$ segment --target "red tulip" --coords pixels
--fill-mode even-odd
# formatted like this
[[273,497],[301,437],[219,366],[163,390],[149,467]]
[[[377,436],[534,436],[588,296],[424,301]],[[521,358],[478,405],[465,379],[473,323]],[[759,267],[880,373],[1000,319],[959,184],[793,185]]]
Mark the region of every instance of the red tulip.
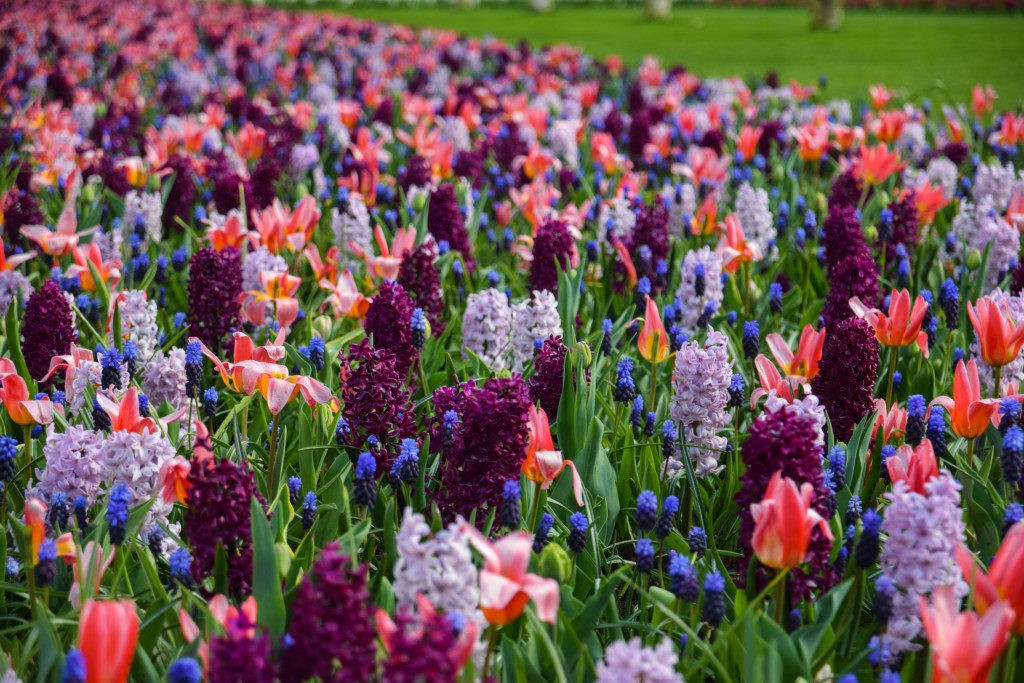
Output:
[[54,405],[47,397],[41,400],[30,399],[26,382],[17,374],[0,373],[0,399],[12,420],[19,425],[25,426],[37,424],[50,424],[53,420]]
[[932,683],[983,683],[989,680],[991,670],[1009,640],[1009,631],[1014,619],[1014,610],[1005,602],[1001,601],[992,606],[981,619],[975,611],[959,612],[960,605],[953,586],[942,586],[933,591],[931,607],[922,595],[920,605],[921,619],[931,647],[932,673]]
[[648,296],[647,301],[643,326],[639,333],[637,341],[639,351],[642,357],[649,362],[659,364],[670,356],[668,334],[661,319],[657,305],[652,298]]
[[773,475],[762,501],[751,505],[751,513],[755,523],[752,547],[759,560],[767,566],[778,569],[790,569],[802,563],[807,554],[813,528],[817,525],[830,541],[834,537],[825,520],[810,507],[813,493],[812,484],[804,482],[800,487],[790,478],[783,478],[780,470]]
[[563,458],[560,451],[555,450],[546,413],[542,408],[531,405],[529,411],[529,439],[526,458],[522,466],[522,472],[529,480],[539,484],[541,489],[549,488],[554,479],[567,467],[572,468],[574,494],[578,505],[583,506],[582,482],[573,462]]
[[989,366],[1000,367],[1012,362],[1017,358],[1024,343],[1024,324],[1014,321],[1005,302],[999,303],[989,297],[983,297],[978,300],[976,308],[968,302],[968,313],[979,342],[982,358]]
[[910,490],[920,494],[925,494],[925,484],[934,477],[938,476],[938,467],[933,447],[930,440],[925,437],[915,449],[907,444],[900,445],[896,453],[885,462],[892,482],[902,481],[906,482]]
[[998,412],[999,402],[995,399],[981,399],[980,382],[975,359],[971,358],[966,365],[962,359],[958,362],[955,372],[952,398],[941,396],[934,399],[932,403],[943,406],[951,415],[951,427],[957,435],[969,439],[977,437],[984,433],[993,417]]
[[893,174],[901,170],[905,164],[901,163],[899,153],[895,151],[890,152],[885,143],[880,143],[872,148],[861,145],[859,155],[854,165],[854,172],[856,177],[867,185],[877,185],[882,183]]
[[928,303],[919,295],[911,307],[909,291],[902,289],[891,293],[888,315],[883,314],[880,310],[866,306],[857,296],[849,300],[850,307],[854,314],[869,323],[874,330],[876,339],[884,345],[892,347],[907,346],[916,342],[926,358],[929,354],[927,334],[921,327],[928,309]]
[[484,558],[484,567],[480,572],[480,608],[488,622],[496,626],[508,624],[519,617],[530,600],[535,603],[538,619],[550,623],[555,623],[560,600],[558,583],[552,579],[543,578],[527,572],[532,550],[532,535],[526,532],[514,532],[493,542],[486,538],[473,526],[467,523],[462,526],[472,544]]
[[787,376],[797,378],[803,381],[808,381],[814,378],[818,373],[818,364],[821,358],[823,345],[825,338],[825,330],[815,331],[811,325],[807,324],[802,330],[796,352],[793,352],[780,334],[774,333],[767,335],[766,341],[771,352],[779,366]]
[[138,638],[139,624],[135,603],[130,599],[114,601],[87,600],[83,608],[79,622],[79,646],[86,663],[86,683],[124,683],[128,678]]
[[755,408],[761,397],[769,395],[774,389],[777,396],[790,404],[795,400],[795,389],[804,383],[791,376],[784,378],[772,361],[760,353],[755,359],[754,363],[760,385],[751,392],[751,411]]
[[165,502],[169,503],[175,500],[184,505],[191,484],[189,477],[191,466],[190,462],[182,456],[176,456],[165,462],[161,468],[160,476],[162,497]]
[[880,398],[875,400],[874,406],[876,413],[876,418],[872,430],[871,439],[875,438],[880,428],[882,429],[882,444],[888,443],[891,438],[902,438],[906,433],[907,411],[896,402],[887,407],[884,399]]
[[46,536],[46,531],[45,526],[47,511],[47,505],[37,498],[29,498],[25,503],[23,508],[24,516],[24,522],[29,531],[30,536],[31,554],[31,564],[34,565],[38,560],[39,548]]
[[1015,635],[1024,635],[1024,522],[1018,522],[1009,529],[986,574],[979,568],[973,555],[962,545],[957,548],[956,557],[966,582],[973,587],[974,605],[983,616],[993,605],[1004,599],[1015,611],[1015,618],[1012,629]]

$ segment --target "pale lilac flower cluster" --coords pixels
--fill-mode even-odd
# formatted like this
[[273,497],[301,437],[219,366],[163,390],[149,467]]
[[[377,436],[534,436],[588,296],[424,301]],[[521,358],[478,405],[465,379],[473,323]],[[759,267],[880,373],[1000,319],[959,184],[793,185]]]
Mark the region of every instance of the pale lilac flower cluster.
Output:
[[656,647],[644,647],[640,637],[634,637],[628,641],[620,640],[610,644],[605,650],[603,659],[597,666],[597,677],[595,683],[683,683],[683,677],[675,669],[678,659],[674,646],[668,638],[663,638]]
[[637,217],[629,200],[622,196],[617,196],[606,202],[601,204],[597,221],[597,235],[599,243],[612,246],[612,242],[609,238],[609,234],[614,235],[617,240],[625,240],[631,233],[636,223]]
[[768,193],[762,188],[755,189],[745,181],[736,192],[735,210],[746,238],[750,242],[757,245],[762,254],[770,254],[772,244],[777,234],[773,217],[769,207],[769,200]]
[[319,153],[317,148],[313,143],[296,144],[292,149],[289,158],[289,170],[293,178],[301,180],[305,173],[310,170],[319,163]]
[[162,224],[163,206],[159,192],[139,193],[133,190],[127,193],[125,197],[121,228],[126,237],[137,232],[137,226],[141,226],[143,239],[142,244],[143,249],[150,242],[159,242],[162,234]]
[[344,207],[331,207],[331,228],[334,239],[334,243],[340,247],[342,252],[342,262],[344,266],[353,269],[359,263],[348,247],[349,242],[368,251],[372,249],[373,235],[373,230],[368,210],[360,195],[356,193],[350,193]]
[[1005,212],[1014,193],[1024,187],[1024,182],[1018,178],[1011,163],[1003,165],[994,162],[987,164],[982,164],[977,169],[972,190],[972,197],[978,206],[990,206],[1000,213]]
[[0,272],[0,317],[5,316],[11,302],[16,300],[20,293],[23,300],[31,294],[33,290],[27,278],[21,272],[14,270],[5,270]]
[[673,237],[680,238],[686,237],[690,227],[688,222],[693,216],[697,210],[696,193],[693,186],[688,183],[679,183],[674,186],[669,184],[664,185],[659,195],[662,202],[669,214],[669,220],[668,225],[670,233]]
[[[683,344],[677,352],[673,377],[673,396],[670,406],[670,414],[678,429],[680,441],[684,444],[699,476],[713,475],[721,470],[719,459],[727,444],[727,439],[717,433],[730,423],[730,416],[726,409],[729,401],[729,388],[733,372],[733,363],[729,357],[727,336],[711,329],[704,344],[694,341]],[[682,467],[681,454],[675,452],[665,463],[668,472],[675,475]]]
[[260,272],[267,271],[278,273],[284,273],[288,271],[288,266],[283,257],[272,253],[264,247],[260,246],[246,255],[242,267],[242,287],[243,291],[262,290],[262,285],[260,279]]
[[60,492],[66,495],[68,500],[72,501],[79,496],[84,496],[89,506],[95,501],[107,474],[99,455],[99,450],[104,438],[98,433],[78,425],[70,425],[64,432],[50,432],[43,448],[45,464],[42,469],[37,469],[35,474],[37,481],[35,492],[48,499],[55,493]]
[[187,405],[186,386],[185,351],[180,348],[175,348],[166,353],[158,351],[144,368],[142,379],[142,389],[148,398],[151,406],[157,409],[165,400],[174,410]]
[[[148,299],[146,292],[141,290],[125,290],[120,296],[119,308],[120,312],[122,333],[128,335],[128,339],[136,344],[139,362],[147,362],[154,354],[158,345],[159,335],[159,329],[157,323],[157,305],[156,301]],[[109,339],[108,343],[112,343],[113,339]]]
[[432,535],[430,527],[422,515],[406,507],[401,527],[395,538],[398,555],[394,568],[393,590],[398,605],[413,608],[416,603],[416,595],[424,595],[436,608],[451,612],[459,612],[468,617],[475,615],[479,601],[478,578],[466,534],[460,530],[461,521],[454,522],[446,529]]
[[476,355],[490,368],[495,371],[508,369],[507,355],[512,326],[512,314],[506,295],[496,289],[491,288],[480,292],[470,294],[467,298],[462,324],[463,346]]
[[580,161],[579,148],[577,141],[577,132],[582,122],[562,119],[554,121],[547,131],[548,144],[553,154],[563,162],[566,167],[572,170],[578,169]]
[[[987,296],[1001,306],[1005,304],[1013,321],[1018,324],[1024,322],[1024,296],[1013,296],[998,288],[992,290]],[[976,359],[979,377],[985,395],[993,395],[994,381],[994,374],[991,367],[981,358],[980,347],[976,335],[970,347],[971,355]],[[1024,354],[1019,354],[1015,359],[1003,367],[1001,374],[1001,383],[1012,381],[1020,382],[1024,381]]]
[[166,519],[167,515],[173,508],[173,503],[167,503],[159,494],[161,487],[160,472],[164,464],[175,456],[175,447],[162,435],[147,431],[142,434],[124,431],[116,431],[109,434],[101,443],[98,456],[110,484],[126,483],[132,494],[130,505],[135,506],[156,497],[155,501],[147,514],[145,527]]
[[904,171],[904,182],[906,186],[919,187],[928,181],[933,187],[940,187],[945,197],[950,200],[955,196],[958,183],[958,169],[954,163],[944,156],[940,156],[931,160],[924,170],[908,169]]
[[1017,258],[1020,248],[1020,234],[1014,225],[1005,220],[991,203],[975,204],[966,201],[961,204],[960,210],[953,220],[952,229],[955,236],[970,249],[976,249],[983,254],[989,248],[989,256],[984,287],[988,289],[994,287]]
[[683,303],[680,329],[691,336],[696,330],[698,321],[708,306],[719,307],[724,297],[724,290],[722,282],[722,260],[719,254],[705,246],[700,249],[689,251],[684,258],[682,266],[681,281],[676,293],[676,298]]
[[561,336],[562,330],[557,300],[551,292],[544,290],[534,290],[530,299],[512,306],[511,346],[512,354],[512,370],[518,372],[533,358],[536,340],[545,340],[553,335]]
[[944,470],[925,485],[926,496],[910,491],[905,482],[897,482],[885,497],[891,501],[885,511],[881,529],[886,536],[880,559],[881,569],[899,588],[893,601],[893,614],[884,637],[889,650],[895,655],[918,648],[912,641],[922,632],[919,614],[920,598],[940,586],[954,584],[960,597],[968,592],[954,556],[955,548],[964,541],[965,528],[960,501],[960,485],[948,471]]

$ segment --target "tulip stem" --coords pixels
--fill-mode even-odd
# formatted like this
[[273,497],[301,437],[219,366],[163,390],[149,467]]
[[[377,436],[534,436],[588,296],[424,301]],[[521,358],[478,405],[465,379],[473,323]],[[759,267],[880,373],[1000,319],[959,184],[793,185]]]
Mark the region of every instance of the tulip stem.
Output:
[[892,397],[894,382],[894,377],[896,370],[898,359],[898,347],[891,347],[890,363],[888,371],[886,397],[886,409],[889,409],[892,403]]
[[1001,388],[1002,366],[995,366],[993,369],[994,376],[993,397],[998,400],[1002,395]]
[[28,487],[30,474],[32,470],[33,455],[32,450],[31,425],[25,425],[23,428],[24,438],[23,442],[24,448],[25,466],[23,474],[23,489],[27,491]]
[[491,626],[489,630],[490,631],[481,676],[481,680],[485,681],[488,680],[488,673],[493,652],[497,639],[497,629],[495,626]]
[[[655,402],[658,373],[658,365],[655,357],[653,354],[650,362],[651,366],[650,387],[649,393],[650,397],[648,406],[648,410],[652,412],[657,413]],[[655,349],[659,341],[657,337],[661,334],[656,331],[655,333]]]
[[778,624],[784,628],[786,584],[786,581],[779,581],[776,587],[775,606],[775,619]]
[[534,489],[534,498],[531,507],[531,514],[530,514],[528,530],[532,532],[536,530],[536,526],[540,507],[541,491],[540,484],[536,482]]
[[276,419],[271,422],[271,429],[268,453],[268,472],[267,479],[268,485],[267,500],[273,500],[276,489],[274,479],[275,477],[275,472],[278,441],[278,432],[279,428]]

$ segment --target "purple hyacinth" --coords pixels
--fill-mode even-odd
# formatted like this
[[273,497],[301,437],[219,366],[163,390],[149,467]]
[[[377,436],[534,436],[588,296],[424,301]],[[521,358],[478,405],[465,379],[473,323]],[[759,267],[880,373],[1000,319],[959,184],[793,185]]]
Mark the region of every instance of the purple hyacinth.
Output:
[[436,336],[442,334],[448,322],[443,318],[444,310],[443,292],[435,261],[438,255],[436,242],[428,240],[416,248],[403,259],[399,273],[398,282],[414,301],[416,306],[422,309],[430,323],[432,333]]
[[53,356],[68,354],[72,346],[77,340],[72,311],[58,283],[49,278],[28,299],[22,325],[22,351],[31,377],[40,382],[47,374]]
[[872,409],[873,403],[874,384],[878,369],[880,347],[867,323],[856,318],[847,318],[828,330],[822,349],[819,372],[812,381],[812,389],[824,407],[831,421],[836,440],[844,442],[850,438],[857,423]]
[[472,270],[475,264],[472,249],[454,188],[451,184],[445,184],[432,192],[428,206],[427,226],[429,231],[439,243],[443,241],[447,242],[452,249],[460,252],[468,268]]
[[534,373],[529,382],[530,398],[533,403],[539,402],[541,407],[553,421],[556,417],[562,392],[564,365],[568,350],[559,336],[551,336],[543,342],[536,354],[534,361]]
[[533,256],[530,272],[530,289],[535,290],[546,290],[554,293],[558,292],[558,270],[567,271],[576,249],[575,242],[566,222],[557,220],[548,220],[540,226],[534,239]]
[[211,247],[204,247],[195,253],[189,267],[189,305],[188,318],[191,332],[215,353],[226,346],[231,333],[239,328],[240,322],[238,299],[242,289],[241,253],[233,247],[218,252]]
[[403,376],[407,374],[414,361],[419,354],[412,342],[413,333],[410,324],[415,305],[406,291],[395,281],[383,281],[377,294],[373,298],[366,315],[364,325],[367,333],[373,337],[373,343],[376,348],[387,350],[395,354],[397,369]]

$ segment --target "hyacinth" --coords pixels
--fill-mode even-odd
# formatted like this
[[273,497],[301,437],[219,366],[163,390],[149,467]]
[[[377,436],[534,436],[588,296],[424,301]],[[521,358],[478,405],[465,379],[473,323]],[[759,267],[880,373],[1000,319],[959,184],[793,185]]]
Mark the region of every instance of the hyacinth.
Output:
[[[668,258],[670,248],[668,224],[669,213],[661,203],[643,206],[638,215],[634,227],[627,240],[627,246],[632,254],[638,275],[648,277],[657,284],[655,267],[657,263]],[[660,291],[661,287],[655,288]]]
[[614,240],[625,241],[632,231],[637,221],[637,217],[628,199],[622,196],[616,196],[606,202],[602,202],[597,219],[597,228],[598,241],[611,246],[612,240],[608,238],[614,236]]
[[240,253],[235,247],[217,251],[210,247],[204,247],[196,252],[190,264],[188,285],[189,297],[188,319],[190,326],[190,333],[199,338],[205,345],[216,353],[220,349],[232,332],[240,327],[238,299],[242,291],[241,258]]
[[530,267],[529,283],[532,290],[543,290],[558,293],[558,270],[567,271],[569,267],[576,248],[575,241],[566,222],[558,220],[548,220],[541,225],[534,238],[531,266]]
[[15,270],[4,270],[0,272],[0,317],[6,316],[7,310],[11,303],[20,297],[23,299],[30,296],[33,290],[27,278],[22,274]]
[[49,500],[54,494],[61,493],[72,500],[82,495],[90,505],[97,499],[101,485],[107,481],[108,473],[100,456],[100,448],[103,438],[100,434],[77,425],[71,425],[64,431],[50,434],[43,448],[45,467],[36,470],[37,483],[33,493]]
[[668,638],[663,638],[656,647],[645,647],[638,636],[627,641],[620,640],[610,644],[605,650],[603,660],[598,663],[596,683],[683,683],[683,677],[675,670],[678,660],[674,645]]
[[[440,489],[436,499],[444,518],[450,520],[459,514],[467,518],[476,509],[476,522],[481,525],[490,511],[500,505],[504,483],[518,476],[525,458],[528,433],[528,411],[530,403],[528,389],[520,377],[514,375],[508,378],[491,378],[479,387],[471,382],[455,387],[441,387],[434,392],[435,415],[441,416],[451,409],[457,413],[459,420],[450,433],[451,445],[444,448],[439,469]],[[430,444],[441,444],[442,421],[436,419]]]
[[428,206],[427,225],[428,230],[437,242],[445,241],[449,244],[450,248],[460,253],[468,268],[472,270],[475,263],[469,237],[460,209],[454,186],[446,183],[432,192]]
[[676,297],[683,305],[680,311],[682,315],[679,325],[681,331],[692,336],[698,328],[698,322],[708,306],[713,304],[716,309],[722,302],[724,295],[722,280],[722,263],[721,256],[706,246],[698,250],[688,252],[683,260],[680,284],[676,292]]
[[479,597],[478,573],[468,543],[466,534],[458,520],[434,535],[422,515],[405,508],[402,524],[394,540],[398,553],[394,568],[393,588],[398,609],[411,609],[416,606],[416,595],[423,595],[436,609],[451,613],[460,613],[483,625],[483,615],[478,611]]
[[[118,307],[120,312],[122,333],[136,345],[137,359],[142,362],[148,362],[157,349],[159,338],[159,329],[157,323],[157,301],[148,298],[146,292],[139,290],[125,290],[119,296]],[[218,270],[215,275],[222,280],[226,275]],[[108,337],[108,346],[113,345],[113,339]],[[218,310],[217,315],[222,316],[224,311]]]
[[[728,338],[723,334],[711,329],[703,345],[696,341],[683,344],[677,352],[672,379],[673,395],[670,407],[670,414],[679,431],[679,438],[694,464],[696,473],[701,476],[717,473],[721,468],[719,461],[728,441],[717,433],[730,423],[731,418],[726,409],[730,398],[729,389],[733,372],[732,362],[728,353]],[[677,473],[683,466],[681,452],[677,450],[665,462],[670,473]]]
[[978,165],[972,187],[972,198],[976,204],[990,206],[1000,213],[1004,213],[1014,193],[1020,186],[1013,165],[1009,163],[1001,164],[994,162]]
[[828,330],[824,341],[818,374],[812,379],[812,389],[827,412],[837,441],[844,442],[848,441],[856,425],[873,407],[874,386],[878,371],[880,347],[869,325],[858,318],[847,318]]
[[[175,456],[175,448],[163,435],[148,431],[142,433],[115,431],[102,438],[98,453],[105,480],[128,484],[131,494],[131,503],[133,507],[147,501],[160,491],[161,484],[161,468]],[[147,532],[154,524],[165,521],[172,508],[161,496],[157,496],[147,515],[143,529]]]
[[769,207],[769,199],[767,191],[762,188],[753,188],[748,182],[744,182],[737,191],[735,202],[735,211],[743,229],[744,235],[749,242],[757,246],[762,254],[769,255],[777,233],[774,220]]
[[122,229],[129,234],[138,234],[143,238],[140,247],[144,251],[149,242],[159,243],[162,235],[163,215],[163,206],[159,192],[140,193],[133,190],[128,192],[124,199],[124,212],[122,218]]
[[346,444],[354,448],[363,448],[371,437],[377,439],[379,447],[372,451],[378,462],[377,473],[388,472],[399,452],[402,440],[416,436],[416,426],[411,402],[412,390],[404,386],[405,374],[400,371],[398,358],[391,351],[374,347],[367,338],[349,347],[348,355],[340,356],[339,393],[343,406],[341,415],[348,429],[343,436]]
[[426,315],[434,335],[438,336],[443,332],[447,324],[447,320],[443,318],[445,308],[439,274],[435,262],[437,255],[437,245],[433,240],[429,239],[405,256],[400,267],[398,282],[414,301],[416,306],[422,309]]
[[151,405],[158,408],[165,400],[174,409],[187,405],[186,384],[185,350],[180,348],[175,348],[166,353],[161,350],[156,353],[145,367],[143,371],[142,384],[142,391],[149,399]]
[[492,288],[468,295],[462,322],[462,339],[464,348],[475,354],[492,370],[497,372],[508,368],[507,352],[509,348],[512,326],[512,314],[507,297],[496,289]]
[[209,644],[209,664],[206,677],[208,683],[271,683],[276,679],[273,665],[271,661],[270,641],[268,635],[262,632],[255,634],[248,632],[255,626],[243,612],[228,624],[225,634],[212,637]]
[[823,315],[826,327],[833,328],[841,321],[853,316],[849,303],[850,298],[856,296],[869,305],[878,299],[878,286],[879,270],[864,239],[860,224],[852,207],[832,207],[825,223],[824,238],[828,268],[829,284]]
[[33,379],[40,381],[47,375],[52,356],[68,354],[78,337],[74,325],[74,317],[68,302],[58,283],[49,278],[28,298],[22,324],[22,350],[29,373]]
[[[831,187],[827,200],[829,208],[841,206],[856,208],[861,198],[863,188],[856,176],[852,167],[835,178]],[[869,191],[869,197],[873,191]]]
[[856,252],[860,244],[864,244],[864,239],[860,221],[853,206],[830,206],[828,214],[824,222],[822,232],[822,244],[825,249],[826,264],[831,268]]
[[[1001,309],[1004,305],[1008,311],[1012,320],[1018,323],[1024,322],[1024,295],[1009,295],[1001,289],[995,288],[987,296],[997,303]],[[977,364],[979,378],[985,395],[994,395],[994,374],[992,368],[981,357],[979,342],[975,333],[969,349]],[[1018,354],[1011,362],[1003,366],[1001,374],[1001,383],[1013,381],[1018,382],[1024,380],[1024,354]]]
[[330,224],[332,233],[334,237],[334,244],[342,247],[342,260],[339,265],[353,269],[360,264],[350,250],[344,247],[351,243],[367,251],[372,250],[373,240],[373,228],[368,210],[361,196],[354,193],[346,193],[338,206],[332,207]]
[[224,458],[201,466],[193,466],[189,474],[189,484],[184,521],[193,555],[192,573],[195,580],[200,583],[213,573],[218,543],[222,544],[227,558],[228,590],[237,597],[250,594],[252,574],[252,550],[250,516],[250,500],[255,497],[262,502],[251,470]]
[[1014,224],[1008,221],[990,204],[977,204],[965,201],[960,204],[960,208],[952,223],[951,232],[956,237],[954,253],[958,252],[960,244],[965,244],[967,249],[974,249],[983,255],[988,248],[988,260],[983,287],[987,290],[996,287],[1002,278],[1018,260],[1020,248],[1020,232]]
[[691,227],[689,221],[697,211],[696,193],[693,186],[687,183],[680,183],[674,186],[668,184],[664,185],[660,193],[660,198],[669,213],[668,227],[671,235],[676,238],[682,238],[688,235]]
[[552,421],[556,418],[562,393],[564,366],[568,349],[562,342],[560,336],[553,336],[546,338],[538,350],[534,362],[534,373],[529,382],[530,396],[531,402],[539,404]]
[[512,371],[520,372],[533,357],[536,340],[544,340],[554,335],[559,337],[562,332],[561,320],[558,311],[558,302],[554,295],[547,291],[533,291],[530,299],[514,305],[511,310],[511,331]]
[[893,263],[896,258],[897,245],[903,245],[910,253],[916,249],[920,238],[919,231],[920,229],[914,194],[912,190],[902,198],[891,202],[886,206],[891,213],[891,234],[886,242],[887,258]]
[[241,275],[240,286],[242,291],[261,290],[262,286],[260,276],[262,272],[284,273],[288,272],[288,265],[282,256],[270,252],[266,247],[260,246],[246,254],[241,266]]
[[[771,477],[781,470],[781,476],[791,478],[799,485],[809,483],[814,488],[810,507],[827,520],[830,516],[828,506],[831,492],[826,483],[821,465],[822,450],[818,443],[821,428],[814,419],[801,409],[788,406],[774,411],[767,411],[751,424],[748,437],[741,448],[741,456],[746,468],[740,479],[741,487],[734,497],[740,519],[739,545],[744,551],[738,566],[746,568],[752,553],[750,545],[755,525],[749,506],[762,501]],[[811,536],[806,565],[792,569],[786,581],[795,600],[803,600],[816,593],[828,590],[837,579],[829,564],[831,544],[819,528],[815,528]],[[762,567],[758,573],[759,582],[766,580],[767,575]],[[745,582],[745,572],[740,572],[739,580]]]
[[415,305],[401,285],[394,281],[386,280],[381,284],[378,292],[373,298],[366,315],[364,325],[367,334],[372,336],[374,347],[392,352],[396,359],[396,368],[404,377],[419,354],[412,342],[412,330],[410,325]]
[[323,681],[371,681],[376,670],[376,628],[374,624],[375,609],[367,589],[367,566],[362,564],[353,569],[349,556],[341,555],[339,543],[335,541],[324,547],[319,556],[296,590],[295,605],[288,631],[293,640],[282,660],[282,680],[286,683],[298,683],[313,677]]
[[894,483],[892,491],[883,496],[891,502],[886,509],[881,529],[886,536],[880,559],[881,571],[900,588],[893,598],[892,614],[884,638],[890,651],[895,655],[919,648],[913,641],[921,632],[919,613],[920,598],[940,586],[953,584],[960,598],[969,591],[953,554],[957,545],[964,542],[964,525],[960,497],[960,485],[949,472],[944,470],[925,484],[925,495],[910,491],[905,482]]
[[44,223],[44,219],[34,195],[25,189],[15,187],[10,190],[3,208],[4,212],[5,236],[8,243],[12,245],[23,244],[23,239],[20,233],[20,227],[27,225],[38,225]]
[[457,679],[457,665],[450,653],[456,644],[455,623],[451,617],[439,614],[421,615],[415,618],[407,612],[400,610],[396,616],[396,631],[393,635],[389,650],[389,657],[383,666],[382,680],[392,683],[446,683]]
[[172,154],[163,165],[162,170],[171,172],[175,175],[168,193],[166,203],[163,207],[162,214],[163,226],[166,231],[177,229],[179,225],[174,218],[179,218],[186,222],[190,217],[195,200],[196,190],[196,177],[190,158],[181,154]]

